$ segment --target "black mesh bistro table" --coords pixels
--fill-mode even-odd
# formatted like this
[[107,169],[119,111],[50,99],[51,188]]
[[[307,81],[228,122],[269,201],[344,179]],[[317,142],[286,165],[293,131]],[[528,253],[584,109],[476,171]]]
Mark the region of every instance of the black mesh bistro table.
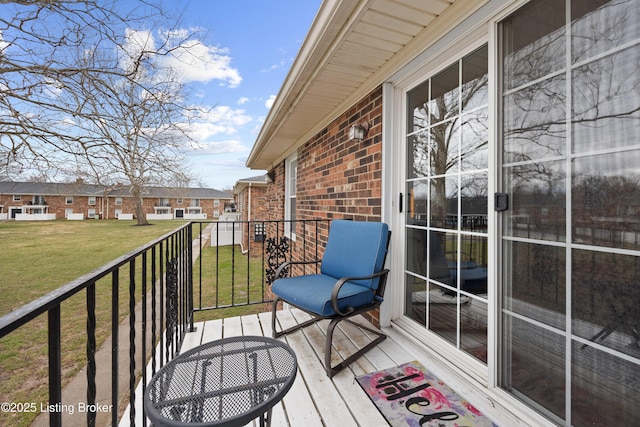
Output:
[[281,400],[291,387],[297,372],[297,359],[290,347],[282,342],[271,338],[258,336],[247,336],[221,339],[194,348],[178,356],[163,367],[153,376],[145,392],[144,403],[146,414],[155,426],[242,426],[259,417],[261,425],[270,425],[272,407]]

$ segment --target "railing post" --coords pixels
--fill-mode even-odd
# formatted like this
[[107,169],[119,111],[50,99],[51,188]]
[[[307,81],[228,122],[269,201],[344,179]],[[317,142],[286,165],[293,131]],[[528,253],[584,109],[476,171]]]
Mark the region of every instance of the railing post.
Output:
[[[147,279],[148,281],[147,272],[148,265],[147,264],[148,253],[146,250],[142,253],[141,282],[141,329],[141,360],[142,382],[142,396],[146,392],[147,379],[146,359],[147,355]],[[146,421],[145,412],[143,406],[142,411],[143,427],[146,427]]]
[[[202,289],[203,281],[202,283],[203,253],[204,248],[201,244],[200,251],[200,256],[198,257],[199,267],[199,272],[200,272],[198,280],[199,284],[199,302],[198,307],[202,309]],[[202,223],[199,223],[199,233],[200,239],[203,239],[203,232]],[[216,233],[216,239],[218,239],[217,235],[220,233]],[[212,236],[210,238],[210,243],[211,245]],[[217,225],[215,229],[218,229]],[[205,229],[206,231],[206,226]]]
[[[187,228],[187,253],[188,253],[186,265],[187,271],[187,302],[189,322],[189,331],[194,333],[194,329],[193,292],[193,231],[192,233],[193,224],[190,224]],[[200,233],[198,241],[200,247],[198,251],[201,257],[202,253],[202,231]]]
[[95,313],[96,301],[96,289],[95,283],[87,287],[86,292],[87,316],[87,403],[90,409],[87,413],[87,426],[95,426],[96,420],[96,413],[95,409],[96,397],[96,363],[95,359],[96,347],[96,317]]
[[136,338],[135,323],[136,319],[135,312],[135,286],[135,259],[132,259],[129,263],[129,360],[129,390],[130,420],[131,426],[135,425],[135,396],[136,368],[135,355],[136,349],[135,336]]
[[112,420],[111,425],[114,426],[118,425],[118,411],[114,409],[118,406],[119,368],[118,360],[119,350],[119,270],[117,267],[112,273],[111,277],[112,289],[112,296],[111,301],[112,305],[111,314],[112,338],[111,360],[112,360],[111,372],[112,402],[114,410],[112,410]]
[[156,349],[157,341],[156,337],[157,331],[157,308],[156,310],[157,299],[156,295],[157,291],[156,280],[157,280],[156,269],[156,246],[154,245],[151,249],[151,286],[152,298],[151,307],[152,311],[151,315],[152,319],[151,330],[152,339],[151,337],[152,345],[152,375],[155,375],[156,371]]
[[[62,401],[61,372],[61,341],[60,326],[61,322],[60,315],[60,305],[56,305],[48,311],[48,333],[49,385],[49,404],[57,408],[61,407]],[[62,410],[49,411],[49,425],[52,427],[58,427],[62,426]]]

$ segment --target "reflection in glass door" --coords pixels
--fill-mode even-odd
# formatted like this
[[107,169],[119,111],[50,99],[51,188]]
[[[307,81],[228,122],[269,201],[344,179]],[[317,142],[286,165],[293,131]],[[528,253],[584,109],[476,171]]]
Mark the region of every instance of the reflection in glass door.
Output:
[[486,363],[487,355],[487,190],[488,183],[487,132],[488,101],[487,86],[487,47],[483,46],[407,92],[407,153],[406,208],[405,315],[459,349]]
[[561,425],[584,426],[640,425],[640,114],[640,1],[574,1],[538,0],[532,1],[501,24],[502,136],[502,190],[510,195],[511,207],[501,215],[502,284],[500,386]]

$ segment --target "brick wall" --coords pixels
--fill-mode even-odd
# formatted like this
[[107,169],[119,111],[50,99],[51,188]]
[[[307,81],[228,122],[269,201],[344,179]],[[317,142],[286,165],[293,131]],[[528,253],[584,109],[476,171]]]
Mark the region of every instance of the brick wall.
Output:
[[[66,209],[72,209],[74,213],[82,213],[87,217],[89,209],[95,210],[96,218],[102,212],[103,218],[112,219],[116,218],[115,211],[120,209],[122,213],[136,214],[132,197],[122,197],[122,205],[116,205],[116,198],[112,196],[107,198],[96,196],[94,205],[89,205],[89,196],[73,196],[73,200],[71,204],[66,204],[67,196],[45,195],[45,201],[48,207],[48,212],[56,214],[57,219],[64,219]],[[13,195],[2,194],[0,197],[0,203],[3,207],[3,212],[7,213],[10,212],[10,207],[21,207],[28,204],[32,200],[33,196],[29,195],[24,195],[20,201],[13,201]],[[218,207],[214,206],[214,199],[200,199],[200,205],[202,208],[202,213],[206,213],[208,219],[214,219],[213,213],[216,209],[222,215],[224,208],[224,200],[220,200]],[[172,214],[176,208],[183,208],[186,214],[189,207],[192,199],[187,198],[183,198],[182,203],[178,203],[178,198],[168,198]],[[153,198],[143,198],[143,208],[146,213],[155,213],[154,207],[158,205],[158,198]]]
[[266,197],[269,206],[268,219],[282,220],[284,216],[285,180],[285,162],[281,162],[272,169],[273,177],[273,182],[269,184]]
[[[364,221],[381,221],[382,161],[382,91],[381,87],[372,92],[343,114],[298,149],[298,163],[296,202],[296,211],[297,219],[349,219]],[[284,218],[285,172],[285,161],[274,167],[275,180],[269,187],[268,199],[270,216],[274,218]],[[351,126],[363,122],[369,122],[370,128],[363,141],[349,141],[349,131]],[[326,243],[329,228],[323,225],[319,229],[317,237],[323,248]],[[301,259],[302,246],[293,246],[292,258],[296,260]],[[378,313],[370,319],[378,325]],[[303,231],[300,224],[296,233],[301,234]],[[315,231],[307,228],[306,233],[312,233]]]
[[[254,185],[247,186],[242,190],[241,205],[239,207],[242,221],[259,221],[269,219],[268,188],[266,185]],[[250,246],[250,252],[252,257],[262,257],[263,247],[263,241],[255,241],[255,223],[250,223],[250,228],[243,236],[243,244],[246,249]],[[249,219],[249,211],[251,216]],[[251,202],[251,207],[248,206]]]
[[[300,219],[310,218],[349,219],[365,221],[379,221],[381,217],[382,157],[381,147],[382,131],[382,89],[377,89],[345,113],[298,150],[298,167],[297,214]],[[365,121],[371,126],[363,141],[350,141],[348,137],[350,126]]]
[[[95,205],[89,205],[89,196],[73,196],[72,203],[67,205],[67,196],[46,195],[44,198],[48,209],[48,213],[55,214],[57,219],[64,219],[66,209],[72,209],[74,213],[82,213],[86,216],[89,209],[95,209],[96,216],[101,210],[101,197],[95,197]],[[11,207],[22,207],[31,203],[33,198],[33,195],[22,195],[21,200],[17,201],[13,201],[13,195],[6,195],[0,195],[0,205],[3,205],[3,212],[9,213]]]

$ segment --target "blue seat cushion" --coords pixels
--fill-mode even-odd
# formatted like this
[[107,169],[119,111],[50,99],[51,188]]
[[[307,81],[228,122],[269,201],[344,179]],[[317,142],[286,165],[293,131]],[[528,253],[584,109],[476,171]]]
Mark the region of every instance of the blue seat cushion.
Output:
[[[272,286],[273,293],[282,299],[304,310],[323,316],[329,317],[336,315],[331,302],[331,298],[333,287],[339,279],[323,274],[313,274],[301,276],[277,279]],[[371,289],[347,281],[342,287],[338,295],[338,308],[343,311],[350,307],[356,308],[371,303],[374,297]]]

